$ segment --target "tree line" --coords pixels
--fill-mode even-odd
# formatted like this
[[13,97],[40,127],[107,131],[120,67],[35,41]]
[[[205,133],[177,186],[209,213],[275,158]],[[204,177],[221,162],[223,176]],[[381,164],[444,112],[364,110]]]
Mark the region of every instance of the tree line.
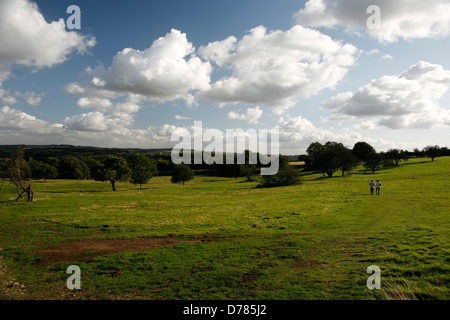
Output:
[[306,151],[307,154],[298,156],[298,161],[305,161],[305,169],[311,171],[321,172],[323,176],[332,177],[336,172],[340,170],[342,176],[353,169],[358,165],[362,164],[364,168],[374,173],[382,168],[395,167],[399,166],[401,161],[406,161],[410,158],[429,157],[433,162],[435,158],[442,156],[450,156],[450,151],[447,147],[431,146],[427,146],[421,150],[415,149],[411,152],[406,150],[396,149],[391,149],[385,152],[377,152],[371,145],[366,142],[357,142],[352,149],[347,148],[341,143],[330,141],[324,144],[317,142],[311,143]]
[[[140,188],[156,175],[171,175],[172,183],[182,183],[183,185],[194,177],[194,171],[198,173],[208,173],[213,175],[236,178],[245,176],[248,181],[255,181],[254,177],[264,165],[260,162],[260,158],[257,154],[258,161],[254,164],[250,163],[250,154],[247,150],[244,155],[244,164],[238,164],[238,154],[234,155],[234,164],[227,165],[224,157],[224,164],[214,164],[210,165],[206,163],[194,164],[194,152],[191,152],[192,165],[176,165],[172,162],[170,153],[166,152],[145,153],[136,151],[120,154],[72,155],[65,154],[58,156],[49,155],[48,149],[43,149],[38,152],[31,152],[27,155],[27,149],[21,146],[14,149],[9,149],[6,153],[6,157],[0,158],[0,176],[1,180],[10,179],[16,185],[18,190],[28,194],[32,202],[32,192],[31,186],[26,187],[25,182],[29,180],[41,180],[58,179],[110,181],[113,192],[117,190],[116,186],[117,182],[130,182],[139,186]],[[280,155],[279,161],[281,170],[288,165],[288,158]],[[37,159],[32,156],[37,156]]]
[[[25,193],[29,201],[33,200],[33,191],[30,185],[26,185],[27,180],[70,179],[78,180],[83,179],[101,181],[110,181],[113,192],[117,190],[116,183],[121,182],[130,182],[141,187],[156,175],[171,175],[171,182],[184,184],[194,177],[194,170],[197,174],[206,173],[218,176],[238,178],[245,177],[247,182],[256,181],[254,177],[264,165],[260,161],[260,155],[256,155],[257,163],[250,163],[250,151],[245,151],[243,164],[237,162],[238,154],[234,155],[234,164],[226,164],[225,154],[223,164],[194,163],[194,152],[191,152],[192,165],[176,165],[172,162],[170,152],[139,152],[139,150],[126,150],[114,149],[113,154],[106,154],[102,148],[100,154],[88,155],[72,155],[65,153],[58,156],[51,155],[48,149],[44,148],[37,152],[26,154],[26,148],[20,146],[14,149],[2,149],[0,160],[0,176],[2,180],[9,179],[16,185],[18,192],[18,201]],[[438,156],[450,156],[450,151],[447,147],[429,146],[421,150],[415,149],[411,152],[406,150],[392,149],[385,152],[378,152],[369,144],[365,142],[357,142],[351,150],[341,143],[330,141],[324,144],[315,141],[309,145],[305,155],[299,155],[298,160],[305,162],[304,171],[310,171],[321,172],[323,176],[331,177],[340,170],[342,176],[361,164],[373,173],[382,168],[397,166],[402,162],[414,157],[429,157],[433,161]],[[265,187],[293,185],[301,183],[298,169],[288,165],[290,159],[286,156],[278,155],[279,165],[279,172],[272,176],[263,176],[259,187]]]

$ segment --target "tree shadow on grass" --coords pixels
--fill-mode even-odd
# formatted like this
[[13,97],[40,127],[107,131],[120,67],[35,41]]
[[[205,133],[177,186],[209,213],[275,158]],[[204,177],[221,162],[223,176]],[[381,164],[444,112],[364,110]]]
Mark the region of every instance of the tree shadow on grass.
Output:
[[411,165],[420,164],[431,163],[434,161],[428,160],[430,161],[426,161],[412,162],[404,162],[400,165],[402,166]]

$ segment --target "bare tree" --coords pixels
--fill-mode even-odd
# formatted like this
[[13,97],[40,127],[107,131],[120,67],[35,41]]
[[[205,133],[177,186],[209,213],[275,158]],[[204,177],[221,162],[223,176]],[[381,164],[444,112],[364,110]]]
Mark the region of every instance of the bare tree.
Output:
[[22,198],[23,194],[27,194],[27,201],[34,201],[34,192],[30,184],[25,188],[25,180],[28,168],[27,162],[23,159],[23,155],[24,151],[22,147],[19,147],[13,154],[10,164],[10,174],[11,180],[16,186],[19,192],[20,192],[16,200],[17,201]]

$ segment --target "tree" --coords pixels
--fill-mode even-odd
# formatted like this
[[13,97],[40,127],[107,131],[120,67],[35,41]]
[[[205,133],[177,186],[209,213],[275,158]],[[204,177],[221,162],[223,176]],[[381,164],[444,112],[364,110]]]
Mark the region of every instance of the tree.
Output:
[[370,159],[376,152],[374,148],[369,144],[365,142],[357,142],[354,146],[352,150],[353,155],[358,159],[358,160],[363,162]]
[[90,179],[90,172],[89,168],[83,161],[78,158],[74,156],[64,156],[59,159],[58,164],[57,170],[61,179],[75,179],[73,180],[82,179]]
[[89,174],[91,179],[98,180],[96,177],[97,173],[103,168],[103,165],[101,159],[103,159],[103,156],[85,156],[80,159],[89,169]]
[[243,166],[245,165],[241,164],[234,163],[232,164],[226,164],[218,165],[217,167],[218,172],[220,176],[230,177],[234,177],[237,181],[238,177],[240,177],[244,175],[243,170]]
[[343,149],[340,155],[341,160],[341,164],[340,168],[343,176],[345,175],[345,172],[348,172],[352,170],[356,167],[358,163],[358,159],[353,155],[352,151],[346,148],[345,149],[344,151]]
[[2,180],[2,184],[5,178],[10,178],[10,174],[11,160],[7,158],[0,158],[0,177]]
[[379,154],[375,153],[377,154],[373,154],[369,159],[365,160],[364,165],[365,168],[372,171],[372,174],[376,173],[374,172],[381,169],[383,162],[383,157]]
[[53,179],[57,178],[58,174],[57,168],[49,164],[41,162],[42,161],[33,160],[33,158],[30,162],[30,167],[31,175],[33,179],[44,179],[45,181],[48,179]]
[[43,178],[45,182],[48,179],[56,179],[58,175],[58,173],[57,168],[51,165],[44,163],[43,163],[40,169],[41,169],[41,178]]
[[422,156],[422,150],[421,152],[418,148],[414,148],[413,152],[415,157],[418,158]]
[[288,166],[289,166],[290,159],[286,156],[282,155],[280,155],[278,159],[279,161],[279,169],[283,169],[287,167]]
[[185,182],[186,182],[194,178],[194,175],[190,167],[184,164],[180,164],[182,165],[176,165],[172,173],[171,182],[173,183],[177,183],[182,182],[182,183],[184,187]]
[[306,151],[307,151],[307,158],[305,162],[306,164],[306,168],[309,170],[319,170],[319,167],[317,162],[318,158],[317,158],[319,154],[323,151],[324,151],[324,147],[321,143],[317,142],[312,142],[309,146]]
[[423,149],[424,154],[425,153],[427,157],[431,158],[431,159],[433,162],[435,158],[440,156],[441,152],[441,150],[439,146],[437,145],[433,146],[428,146]]
[[315,162],[316,162],[315,166],[324,174],[326,173],[330,179],[336,171],[344,167],[344,172],[348,170],[352,164],[346,162],[351,161],[350,151],[344,146],[340,143],[329,141],[323,147],[323,151],[320,151],[316,156]]
[[258,169],[256,165],[252,164],[247,164],[243,165],[240,165],[240,171],[243,176],[247,177],[247,182],[252,182],[256,180],[252,177],[258,172]]
[[164,159],[160,157],[156,160],[157,164],[157,168],[158,172],[163,173],[170,173],[174,168],[174,163],[169,159]]
[[440,150],[440,156],[450,156],[450,149],[447,147],[442,147]]
[[118,156],[113,156],[109,155],[104,157],[102,164],[103,168],[99,170],[99,171],[96,175],[95,179],[102,181],[110,181],[113,191],[117,191],[115,186],[116,182],[128,182],[131,177],[131,170],[128,166],[126,160]]
[[399,166],[399,162],[402,160],[407,161],[406,154],[403,150],[395,149],[391,149],[386,152],[386,154],[387,158],[393,161],[395,166],[397,167]]
[[24,150],[20,146],[13,154],[10,163],[9,173],[12,181],[16,186],[19,192],[20,192],[16,200],[17,201],[22,198],[22,196],[25,192],[27,195],[27,201],[34,201],[34,192],[32,188],[30,183],[26,189],[25,186],[25,180],[29,172],[29,167],[27,163],[23,158]]
[[157,169],[157,164],[155,160],[150,158],[144,153],[139,153],[132,156],[129,161],[130,168],[132,172],[131,177],[131,182],[136,185],[139,184],[142,190],[142,184],[147,183],[153,176],[157,174],[158,170]]

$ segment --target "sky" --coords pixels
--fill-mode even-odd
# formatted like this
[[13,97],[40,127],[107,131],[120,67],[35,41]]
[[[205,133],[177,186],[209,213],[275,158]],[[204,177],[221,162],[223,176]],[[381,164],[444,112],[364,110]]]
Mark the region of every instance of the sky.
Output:
[[[396,148],[411,150],[431,145],[450,146],[450,0],[341,0],[337,1],[325,0],[254,0],[86,1],[82,0],[58,1],[0,0],[0,144],[22,144],[33,145],[66,144],[85,146],[139,148],[171,148],[177,143],[170,140],[174,132],[193,131],[194,121],[202,121],[203,128],[224,132],[229,129],[279,130],[281,154],[303,154],[311,142],[338,141],[351,148],[359,141],[369,142],[378,152]],[[66,10],[71,4],[80,7],[79,20],[71,20],[75,12]],[[80,22],[80,29],[70,28],[73,21]]]

